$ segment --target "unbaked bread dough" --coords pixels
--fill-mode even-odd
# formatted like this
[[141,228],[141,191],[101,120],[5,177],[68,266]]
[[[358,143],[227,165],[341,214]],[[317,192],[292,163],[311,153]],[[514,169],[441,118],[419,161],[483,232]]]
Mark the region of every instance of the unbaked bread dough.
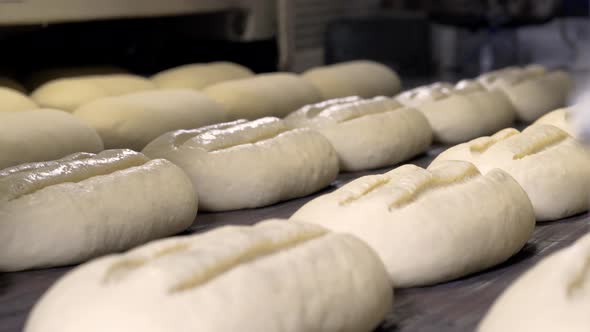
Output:
[[78,152],[88,152],[95,153],[103,150],[103,143],[96,131],[69,114],[61,111],[43,109],[42,110],[15,112],[0,112],[0,169],[24,163],[58,159],[70,154]]
[[490,90],[496,89],[502,91],[508,97],[515,108],[518,119],[527,122],[532,122],[544,114],[551,111],[564,106],[572,86],[572,80],[566,72],[558,70],[554,71],[547,71],[544,67],[535,65],[522,68],[511,68],[482,75],[477,79]]
[[403,106],[389,97],[376,97],[372,99],[362,99],[358,97],[345,97],[305,106],[285,118],[286,125],[295,128],[309,128],[319,131],[331,142],[338,154],[341,171],[354,171],[370,169],[396,164],[409,159],[425,151],[430,145],[432,141],[432,130],[426,118],[420,112]]
[[481,172],[487,172],[495,168],[500,168],[514,177],[527,193],[534,207],[537,220],[542,221],[561,219],[587,210],[590,198],[588,191],[590,187],[590,153],[579,143],[565,132],[554,126],[541,124],[526,128],[522,133],[515,129],[510,128],[501,131],[490,137],[482,137],[463,144],[458,145],[443,152],[430,165],[435,165],[446,160],[463,160],[473,162]]
[[18,91],[10,88],[4,87],[0,87],[0,113],[7,112],[14,112],[32,110],[38,108],[37,104],[31,99],[25,95]]
[[324,99],[330,99],[351,96],[359,96],[365,98],[369,98],[377,96],[392,96],[398,93],[401,89],[401,81],[397,73],[390,68],[382,64],[376,62],[364,60],[339,63],[332,65],[313,68],[303,73],[302,77],[312,83],[320,92]]
[[480,324],[478,332],[528,331],[543,332],[565,331],[570,332],[586,332],[590,330],[590,315],[588,314],[590,306],[590,233],[569,247],[561,250],[544,259],[516,280],[496,301],[488,313]]
[[31,91],[46,83],[53,80],[68,78],[73,78],[86,76],[118,74],[125,74],[129,71],[119,67],[107,65],[95,65],[91,66],[58,67],[41,69],[31,74],[26,82],[27,86]]
[[453,144],[460,143],[479,136],[489,134],[512,125],[515,117],[515,111],[509,100],[500,91],[487,91],[477,82],[465,80],[454,86],[447,83],[437,83],[407,91],[399,95],[396,99],[404,105],[418,109],[426,116],[433,130],[435,141],[445,144]]
[[13,79],[8,77],[0,76],[0,87],[12,89],[22,93],[26,93],[26,89],[18,82]]
[[570,121],[571,113],[574,110],[570,108],[562,108],[546,114],[537,120],[533,125],[539,124],[543,124],[552,125],[559,128],[564,131],[568,133],[571,137],[577,137],[577,132],[574,126]]
[[360,240],[350,235],[333,233],[314,225],[276,220],[269,220],[253,226],[226,226],[202,234],[157,241],[120,255],[113,255],[92,261],[68,273],[49,289],[35,306],[26,324],[25,332],[127,332],[131,331],[154,332],[186,331],[245,332],[313,332],[369,332],[375,329],[392,307],[393,292],[382,263],[372,250]]
[[259,207],[310,194],[327,186],[335,179],[339,171],[337,155],[330,142],[319,133],[308,129],[290,129],[278,118],[267,117],[253,121],[240,120],[191,130],[180,130],[164,134],[149,144],[143,151],[148,157],[168,159],[184,169],[192,180],[199,194],[201,210],[217,211]]
[[225,107],[230,120],[241,119],[248,119],[253,120],[267,116],[283,117],[305,105],[317,102],[321,100],[320,94],[310,83],[296,75],[288,73],[272,73],[257,75],[253,77],[223,82],[207,87],[204,91],[207,95]]
[[108,150],[92,156],[78,155],[65,161],[18,166],[15,170],[7,169],[0,172],[0,242],[2,246],[0,253],[0,272],[67,265],[81,262],[94,257],[131,248],[147,241],[177,233],[189,227],[194,220],[197,210],[197,197],[190,181],[181,169],[166,160],[150,160],[142,154],[128,150]]
[[189,64],[165,70],[152,76],[152,80],[161,88],[168,89],[187,88],[201,90],[208,86],[225,81],[239,79],[253,76],[254,74],[251,70],[238,64],[229,62],[213,62],[211,63]]
[[40,106],[58,109],[66,111],[73,111],[84,104],[100,98],[111,96],[117,96],[147,90],[152,90],[157,88],[154,83],[147,79],[139,76],[127,74],[113,74],[111,75],[98,75],[70,78],[57,79],[48,82],[42,85],[34,91],[31,96]]
[[495,169],[482,176],[470,162],[448,161],[428,170],[412,165],[404,165],[387,173],[362,177],[347,184],[335,191],[312,200],[293,214],[292,219],[318,224],[334,231],[350,233],[362,239],[378,253],[396,287],[424,286],[454,279],[479,271],[503,262],[521,249],[530,237],[535,225],[533,209],[526,194],[514,179],[502,170]]
[[169,131],[180,129],[191,129],[225,121],[227,116],[222,107],[200,92],[186,89],[184,90],[158,90],[134,93],[121,96],[102,98],[88,103],[77,109],[73,114],[83,122],[96,129],[103,140],[106,148],[127,148],[139,151],[145,147],[150,141]]

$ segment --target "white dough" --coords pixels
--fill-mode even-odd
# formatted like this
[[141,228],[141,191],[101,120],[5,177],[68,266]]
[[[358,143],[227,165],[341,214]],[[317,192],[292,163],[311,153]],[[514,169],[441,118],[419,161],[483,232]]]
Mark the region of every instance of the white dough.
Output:
[[543,124],[552,125],[559,128],[567,133],[573,137],[577,137],[577,132],[573,125],[570,121],[571,114],[573,110],[569,108],[561,108],[546,114],[537,120],[533,125],[539,124]]
[[292,219],[318,224],[334,231],[350,233],[362,239],[378,253],[396,287],[424,286],[454,279],[489,268],[506,260],[520,250],[530,237],[535,225],[533,209],[525,192],[505,171],[495,169],[482,176],[470,162],[448,161],[428,170],[412,165],[405,165],[383,174],[365,176],[351,182],[331,193],[312,200],[293,214]]
[[586,235],[569,247],[561,250],[544,259],[516,280],[496,301],[479,326],[478,332],[532,331],[537,332],[553,332],[557,331],[578,332],[586,332],[590,330],[590,235]]
[[310,69],[303,73],[302,77],[312,83],[320,92],[324,99],[330,99],[351,96],[359,96],[365,98],[369,98],[377,96],[392,96],[398,93],[401,89],[401,80],[395,71],[384,65],[377,62],[364,60],[339,63],[334,65],[318,67]]
[[393,292],[382,263],[368,246],[353,236],[328,232],[319,226],[280,220],[269,220],[253,226],[228,226],[197,235],[161,240],[135,249],[125,254],[108,256],[88,263],[65,275],[36,304],[26,324],[24,332],[128,332],[132,331],[153,332],[192,332],[196,331],[227,332],[371,332],[392,308]]
[[127,249],[153,239],[178,233],[191,225],[197,213],[197,198],[191,182],[181,169],[166,160],[150,160],[143,155],[129,150],[108,150],[96,155],[79,154],[60,161],[17,166],[13,169],[0,170],[0,242],[2,246],[0,253],[0,271],[11,271],[67,265],[82,262],[90,258]]
[[34,91],[31,96],[38,104],[44,107],[54,108],[66,111],[73,111],[84,104],[103,97],[116,96],[142,91],[156,89],[155,84],[149,80],[139,76],[127,74],[113,74],[109,75],[98,75],[70,78],[63,78],[50,81],[42,85]]
[[88,152],[95,153],[103,150],[103,142],[95,130],[89,127],[70,114],[60,111],[44,109],[40,110],[17,112],[0,112],[0,169],[24,163],[58,159],[70,154],[78,152]]
[[430,165],[434,165],[447,160],[464,160],[474,163],[481,172],[487,172],[495,168],[499,168],[510,174],[526,191],[534,207],[537,220],[542,221],[561,219],[587,210],[589,202],[590,174],[590,153],[577,141],[559,128],[549,125],[537,125],[526,128],[521,134],[518,130],[510,128],[503,130],[490,137],[482,137],[463,144],[458,145],[443,152]]
[[207,87],[204,91],[207,95],[225,107],[230,120],[241,119],[248,119],[253,120],[267,116],[283,117],[305,105],[321,101],[320,93],[308,82],[296,75],[288,73],[271,73],[257,75],[253,77],[223,82]]
[[165,70],[152,76],[152,80],[161,88],[168,89],[187,88],[201,90],[208,86],[225,81],[239,79],[254,76],[254,73],[249,69],[238,64],[229,62],[213,62],[211,63],[189,64]]
[[196,128],[207,125],[225,121],[227,116],[222,107],[200,92],[188,90],[161,90],[140,92],[119,96],[102,98],[86,104],[76,110],[73,114],[83,122],[96,129],[103,140],[106,148],[127,148],[139,151],[145,147],[150,141],[171,130]]
[[253,121],[240,120],[191,130],[181,130],[164,134],[149,144],[143,151],[148,157],[168,159],[184,169],[192,180],[199,194],[201,210],[217,211],[259,207],[310,194],[327,186],[336,178],[339,170],[336,152],[327,139],[317,132],[307,129],[289,129],[281,119],[268,117]]
[[477,80],[491,90],[495,89],[503,92],[510,100],[516,111],[517,118],[522,121],[531,122],[548,112],[564,106],[573,84],[572,80],[566,72],[558,70],[554,71],[548,71],[544,68],[540,66],[530,66],[523,68],[511,68],[482,75]]
[[31,99],[25,95],[18,91],[11,88],[5,87],[0,87],[0,113],[7,112],[13,112],[33,110],[38,108],[37,104]]
[[29,88],[33,90],[50,81],[67,78],[74,78],[86,76],[106,75],[117,74],[124,74],[129,73],[124,69],[119,67],[107,65],[96,65],[92,66],[57,67],[41,69],[31,74],[26,83]]
[[392,165],[409,159],[425,151],[430,145],[432,141],[432,130],[426,118],[419,112],[413,109],[407,108],[390,98],[384,97],[376,97],[372,99],[361,99],[357,97],[347,97],[305,106],[285,118],[286,124],[291,127],[309,128],[319,131],[331,142],[338,154],[341,171],[354,171],[370,169]]
[[418,109],[426,116],[433,130],[435,141],[445,144],[454,144],[464,142],[479,136],[489,134],[512,125],[515,117],[515,111],[509,100],[500,91],[487,91],[477,82],[465,80],[460,82],[455,86],[447,83],[438,83],[410,90],[399,95],[396,99],[404,105]]

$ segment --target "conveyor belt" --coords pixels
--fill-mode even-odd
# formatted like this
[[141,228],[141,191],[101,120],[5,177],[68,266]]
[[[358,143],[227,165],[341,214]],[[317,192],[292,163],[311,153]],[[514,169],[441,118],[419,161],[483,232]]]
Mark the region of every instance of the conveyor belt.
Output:
[[[396,290],[394,308],[378,331],[461,332],[473,331],[479,321],[497,296],[518,276],[542,258],[572,243],[584,234],[590,232],[590,215],[584,214],[562,220],[538,225],[532,238],[522,251],[503,264],[489,270],[451,282],[429,287]],[[70,268],[59,268],[25,272],[0,274],[0,332],[14,332],[21,331],[30,309],[47,288]],[[302,205],[316,196],[330,191],[360,176],[384,172],[392,168],[371,171],[341,174],[331,187],[314,195],[277,204],[266,208],[219,213],[199,213],[197,220],[188,232],[199,232],[226,224],[252,224],[263,219],[277,217],[287,218]],[[423,167],[427,166],[444,148],[432,148],[427,154],[409,162]]]

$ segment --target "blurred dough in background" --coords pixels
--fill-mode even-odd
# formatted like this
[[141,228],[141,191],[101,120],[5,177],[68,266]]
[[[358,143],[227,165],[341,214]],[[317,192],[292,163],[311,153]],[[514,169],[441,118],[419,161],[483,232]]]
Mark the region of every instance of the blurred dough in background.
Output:
[[54,80],[65,78],[73,78],[87,76],[119,74],[125,74],[129,72],[127,70],[119,67],[106,65],[99,65],[95,66],[64,67],[49,68],[42,69],[35,72],[30,75],[25,82],[27,87],[31,92],[47,82]]
[[0,77],[0,87],[12,89],[22,93],[26,93],[26,90],[24,86],[15,80],[9,77],[1,76]]
[[158,73],[151,77],[158,87],[165,89],[188,88],[190,89],[201,90],[211,85],[225,81],[249,77],[255,74],[249,69],[236,63],[226,62],[213,62],[209,63],[189,64],[165,70]]
[[14,112],[31,110],[39,108],[37,104],[30,98],[22,93],[14,89],[0,86],[0,113],[7,112]]

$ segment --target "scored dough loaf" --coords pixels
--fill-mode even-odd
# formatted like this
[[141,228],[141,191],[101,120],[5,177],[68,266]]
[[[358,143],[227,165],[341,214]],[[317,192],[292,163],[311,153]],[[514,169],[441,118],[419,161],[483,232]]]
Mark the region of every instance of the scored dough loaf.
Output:
[[520,277],[497,299],[488,313],[480,324],[478,331],[483,332],[525,331],[546,332],[562,331],[573,332],[586,332],[590,330],[590,235],[586,235],[569,247],[561,250],[544,259]]
[[66,78],[73,78],[87,76],[119,74],[127,74],[128,72],[124,69],[119,67],[107,65],[96,65],[92,66],[57,67],[41,69],[31,74],[26,81],[27,87],[31,90],[35,89],[49,81]]
[[331,142],[337,152],[340,162],[341,171],[354,171],[370,169],[392,165],[406,160],[425,151],[430,145],[432,141],[432,130],[426,118],[419,112],[413,109],[406,108],[389,97],[376,97],[372,99],[362,99],[358,97],[347,97],[305,106],[285,118],[286,124],[291,127],[310,128],[319,131]]
[[0,169],[24,163],[58,159],[70,154],[78,152],[88,152],[95,153],[103,150],[103,142],[95,130],[87,126],[70,114],[61,111],[43,109],[34,111],[12,112],[0,112]]
[[308,82],[296,75],[288,73],[271,73],[257,75],[253,77],[223,82],[207,87],[204,91],[207,95],[225,107],[230,120],[245,119],[253,120],[267,116],[283,117],[305,105],[321,101],[320,93]]
[[0,76],[0,87],[12,89],[22,93],[26,93],[26,89],[20,83],[9,77]]
[[404,165],[387,173],[362,177],[347,184],[333,192],[312,200],[293,214],[292,219],[318,224],[334,231],[350,233],[362,239],[378,253],[385,265],[392,280],[396,287],[424,286],[454,279],[485,269],[505,261],[523,247],[531,235],[535,224],[533,209],[525,192],[505,171],[495,169],[482,176],[470,162],[448,161],[428,170],[412,165]]
[[54,108],[66,111],[73,111],[84,104],[103,97],[116,96],[147,90],[152,90],[157,88],[154,83],[147,79],[139,76],[127,74],[112,74],[110,75],[98,75],[70,78],[63,78],[50,81],[42,85],[34,91],[31,96],[38,104],[44,107]]
[[353,236],[329,232],[318,226],[281,220],[268,220],[253,226],[226,226],[202,234],[156,241],[122,254],[103,257],[76,268],[57,281],[43,296],[33,309],[26,324],[24,332],[127,332],[131,331],[154,332],[178,332],[201,331],[230,332],[372,332],[392,308],[393,290],[381,261],[367,245]]
[[377,62],[363,60],[346,62],[333,65],[318,67],[310,69],[303,73],[302,77],[313,84],[320,92],[324,99],[330,99],[351,96],[359,96],[365,98],[369,98],[379,96],[392,96],[398,93],[401,89],[401,81],[397,73],[388,67]]
[[490,90],[497,89],[505,93],[513,105],[518,119],[527,122],[532,122],[544,114],[560,107],[565,106],[566,101],[572,87],[572,80],[566,72],[558,70],[554,71],[547,71],[544,67],[538,66],[530,66],[523,68],[510,68],[482,75],[477,80]]
[[570,122],[571,114],[574,110],[571,108],[561,108],[546,114],[537,120],[533,125],[542,124],[552,125],[559,128],[567,133],[573,137],[577,137],[577,132],[573,124]]
[[278,118],[267,117],[253,121],[239,120],[191,130],[180,130],[164,134],[146,146],[143,153],[152,158],[162,158],[170,160],[185,170],[193,182],[199,194],[201,210],[216,211],[259,207],[310,194],[327,186],[335,179],[339,171],[337,154],[329,141],[319,133],[306,128],[290,129]]
[[18,91],[11,88],[5,87],[0,87],[0,113],[7,112],[13,112],[33,110],[38,108],[38,105],[31,99],[25,95]]
[[97,130],[104,142],[106,148],[127,148],[139,151],[145,147],[150,141],[171,130],[196,128],[225,121],[227,116],[222,107],[200,92],[187,89],[183,90],[161,90],[140,92],[119,96],[102,98],[86,104],[76,110],[73,114],[83,122]]
[[107,150],[96,155],[78,154],[65,160],[18,166],[14,169],[6,169],[0,172],[0,241],[3,245],[0,254],[0,271],[11,271],[67,265],[77,263],[105,254],[127,249],[153,239],[177,233],[189,227],[194,220],[197,210],[197,197],[190,181],[181,169],[166,160],[150,160],[142,154],[128,150]]
[[482,137],[463,144],[458,145],[443,152],[430,165],[436,165],[447,160],[464,160],[474,163],[482,173],[498,167],[510,174],[523,188],[527,193],[534,207],[537,220],[542,221],[561,219],[587,210],[589,202],[590,174],[590,153],[579,142],[557,127],[540,124],[526,128],[521,134],[518,130],[511,128],[503,130],[490,137]]
[[515,112],[510,102],[500,91],[487,91],[477,82],[465,80],[454,86],[447,83],[437,83],[427,86],[420,87],[400,94],[396,99],[404,105],[418,109],[426,116],[432,128],[435,141],[445,144],[454,144],[464,142],[479,136],[489,134],[512,125],[515,117]]
[[213,62],[209,63],[190,64],[168,69],[156,74],[151,79],[161,88],[167,89],[186,88],[201,90],[208,86],[225,81],[239,79],[254,76],[254,73],[249,69],[236,63],[226,62]]

